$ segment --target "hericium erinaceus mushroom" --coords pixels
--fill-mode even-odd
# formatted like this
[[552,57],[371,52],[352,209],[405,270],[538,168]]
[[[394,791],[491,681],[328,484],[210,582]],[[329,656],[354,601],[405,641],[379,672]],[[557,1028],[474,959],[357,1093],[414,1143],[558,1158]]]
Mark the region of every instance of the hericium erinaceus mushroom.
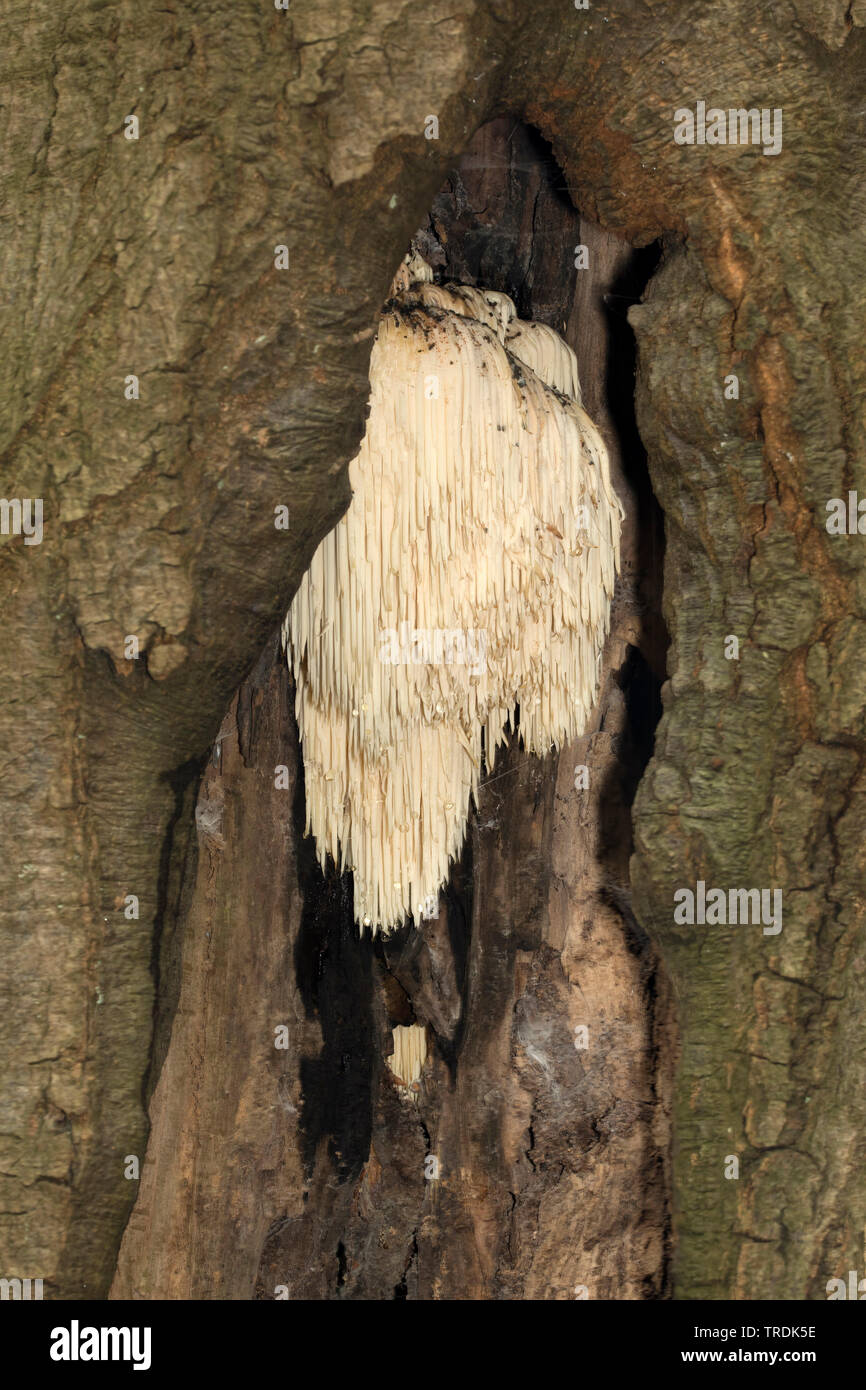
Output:
[[489,770],[519,705],[519,736],[527,750],[543,754],[581,735],[594,705],[619,556],[622,507],[610,484],[607,448],[582,406],[575,355],[551,327],[519,320],[508,296],[455,284],[435,285],[428,265],[414,253],[401,268],[381,317],[370,363],[370,408],[365,437],[349,468],[353,497],[347,512],[318,548],[285,620],[284,639],[294,679],[306,785],[306,830],[314,835],[319,856],[353,872],[355,920],[375,932],[433,915],[451,861],[460,853],[483,765]]

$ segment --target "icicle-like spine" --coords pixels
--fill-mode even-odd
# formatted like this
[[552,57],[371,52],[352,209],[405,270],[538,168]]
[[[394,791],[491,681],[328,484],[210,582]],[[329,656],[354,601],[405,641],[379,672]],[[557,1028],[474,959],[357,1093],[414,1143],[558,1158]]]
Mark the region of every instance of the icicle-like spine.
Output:
[[420,1081],[427,1054],[426,1028],[422,1025],[414,1024],[405,1026],[395,1026],[392,1031],[393,1041],[393,1053],[386,1059],[399,1088],[414,1097],[420,1089]]
[[429,912],[463,843],[471,800],[478,794],[484,732],[488,767],[519,702],[523,744],[541,754],[582,734],[597,694],[598,674],[619,558],[622,508],[610,485],[607,449],[582,407],[575,355],[550,327],[520,321],[509,297],[464,286],[435,286],[417,264],[409,266],[380,324],[371,359],[371,404],[366,436],[349,470],[354,500],[333,533],[322,542],[292,604],[284,629],[289,662],[294,672],[306,778],[307,818],[322,864],[328,853],[353,865],[356,921],[387,933],[409,916],[419,923]]

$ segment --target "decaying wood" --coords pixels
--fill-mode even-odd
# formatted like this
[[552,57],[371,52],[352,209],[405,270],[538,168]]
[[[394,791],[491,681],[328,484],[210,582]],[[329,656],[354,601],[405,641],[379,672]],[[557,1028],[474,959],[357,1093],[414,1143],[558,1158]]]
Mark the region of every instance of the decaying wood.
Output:
[[[348,883],[323,882],[306,844],[301,866],[287,843],[285,820],[291,792],[260,794],[278,764],[298,770],[297,744],[287,750],[286,675],[279,657],[242,688],[240,703],[267,710],[242,758],[231,738],[220,740],[220,766],[208,768],[199,802],[199,824],[225,796],[233,808],[199,871],[184,949],[178,1017],[152,1107],[153,1128],[139,1202],[123,1242],[115,1294],[151,1297],[249,1297],[253,1247],[262,1250],[256,1292],[306,1298],[516,1298],[639,1297],[666,1292],[670,1210],[667,1171],[672,1035],[666,989],[656,956],[628,905],[629,798],[649,751],[650,709],[641,734],[627,708],[651,706],[664,657],[647,601],[658,574],[644,569],[639,540],[653,529],[643,454],[628,411],[611,416],[605,376],[629,371],[603,298],[629,274],[630,249],[583,223],[557,188],[558,169],[542,143],[504,119],[481,130],[418,239],[445,275],[515,294],[522,311],[562,329],[579,322],[584,390],[605,417],[617,490],[628,499],[629,523],[603,692],[591,731],[557,757],[531,758],[514,743],[486,775],[471,838],[438,921],[379,942],[357,941]],[[287,1004],[285,970],[242,968],[234,938],[250,910],[250,873],[263,875],[278,903],[289,972],[309,987],[305,1008]],[[430,1056],[416,1096],[399,1092],[383,1060],[393,1047],[393,1026],[425,1025]],[[292,1019],[290,1044],[278,1066],[280,1093],[292,1097],[291,1118],[265,1103],[277,1085],[261,1051],[271,1045],[264,1017]],[[233,1010],[244,1010],[240,979],[256,980],[257,1006],[228,1049],[222,1036],[231,1023],[210,1001],[233,997]],[[592,239],[591,290],[575,271],[572,247],[584,237]],[[234,1195],[240,1182],[259,1219],[241,1228]],[[260,1098],[239,1123],[241,1096]],[[303,962],[311,950],[316,962],[312,982]],[[626,339],[622,294],[615,303]],[[535,227],[520,224],[534,205]]]

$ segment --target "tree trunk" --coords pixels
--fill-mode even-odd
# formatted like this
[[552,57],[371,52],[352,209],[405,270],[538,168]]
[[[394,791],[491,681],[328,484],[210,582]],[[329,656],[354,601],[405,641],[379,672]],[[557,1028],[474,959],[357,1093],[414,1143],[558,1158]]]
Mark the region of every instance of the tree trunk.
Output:
[[[4,497],[44,499],[44,540],[2,535],[5,896],[0,1266],[7,1275],[45,1278],[48,1297],[135,1293],[190,1296],[507,1297],[824,1297],[826,1280],[864,1262],[863,909],[858,850],[863,838],[862,537],[827,533],[826,502],[864,489],[862,5],[829,1],[768,16],[741,2],[620,11],[383,5],[284,13],[250,0],[117,10],[84,0],[47,25],[14,0],[8,18],[5,210],[16,232],[3,240],[1,427]],[[356,937],[345,883],[320,877],[297,825],[301,797],[289,686],[272,637],[316,545],[348,503],[346,465],[362,433],[374,318],[408,241],[427,218],[448,272],[515,291],[520,309],[564,328],[578,352],[588,405],[612,445],[630,524],[596,727],[579,745],[543,762],[512,750],[491,772],[440,922],[377,947]],[[676,145],[673,112],[722,93],[727,104],[783,110],[784,148]],[[783,930],[676,924],[674,895],[697,884],[783,892]],[[432,1054],[417,1103],[394,1091],[384,1062],[393,1023],[425,1022]],[[628,424],[625,310],[654,266],[661,237],[665,255],[631,321],[638,341],[637,418],[652,481]],[[544,154],[519,123],[548,139],[573,207],[550,190]],[[143,1092],[153,1125],[140,1183],[126,1175],[147,1142]],[[573,245],[589,245],[591,272],[572,273]],[[664,512],[664,656],[658,507]],[[274,787],[275,764],[290,768],[293,793]],[[590,790],[575,791],[574,764],[590,766]],[[666,676],[651,762],[657,681]]]
[[[660,673],[659,624],[643,621],[637,595],[651,593],[659,570],[643,572],[639,547],[656,525],[643,454],[634,430],[632,360],[603,309],[605,291],[628,286],[630,249],[583,223],[557,188],[559,172],[547,149],[513,120],[501,119],[481,130],[418,239],[445,277],[508,291],[523,314],[579,335],[587,403],[606,419],[617,489],[630,501],[623,581],[594,729],[557,758],[530,758],[515,745],[486,775],[467,850],[454,875],[438,922],[376,943],[357,940],[350,880],[322,879],[308,846],[286,835],[293,790],[302,827],[303,797],[283,659],[272,649],[227,716],[218,764],[208,768],[196,815],[205,837],[182,955],[179,1012],[152,1109],[153,1127],[139,1202],[122,1246],[115,1292],[128,1296],[192,1298],[287,1294],[305,1298],[572,1298],[581,1286],[601,1297],[635,1297],[664,1291],[669,1214],[666,1169],[670,1109],[655,1087],[669,1055],[671,1029],[657,959],[628,906],[629,802],[650,750],[652,723],[629,720],[628,705],[651,706],[658,684],[638,642]],[[384,1059],[392,1050],[392,1025],[424,1024],[431,1058],[416,1099],[400,1094]],[[608,412],[605,375],[628,378],[617,416]],[[572,247],[591,242],[592,275],[578,276]],[[263,1066],[279,1022],[288,1024],[290,1045]],[[274,769],[292,768],[292,790],[274,792]],[[244,740],[242,710],[263,710]],[[576,788],[575,765],[589,768],[589,790]],[[255,903],[257,931],[239,932]],[[256,1006],[251,1013],[243,981],[255,982]],[[588,1028],[587,1047],[577,1047],[577,1028]],[[623,293],[615,307],[626,336]],[[260,954],[248,955],[260,929]]]

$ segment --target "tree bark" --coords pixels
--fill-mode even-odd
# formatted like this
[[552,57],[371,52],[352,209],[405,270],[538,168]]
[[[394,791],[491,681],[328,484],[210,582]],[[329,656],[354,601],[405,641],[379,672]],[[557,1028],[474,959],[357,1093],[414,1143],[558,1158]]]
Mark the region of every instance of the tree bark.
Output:
[[[249,0],[114,9],[82,2],[48,23],[14,0],[8,14],[5,213],[0,420],[4,497],[45,499],[43,544],[2,536],[5,887],[2,915],[5,994],[0,1037],[8,1068],[0,1109],[0,1263],[6,1274],[44,1278],[49,1297],[105,1295],[136,1186],[123,1172],[146,1142],[142,1087],[152,1072],[154,1177],[172,1053],[233,1023],[250,1055],[230,1066],[251,1148],[233,1188],[242,1256],[219,1229],[221,1296],[271,1295],[278,1283],[375,1298],[393,1281],[408,1297],[473,1289],[490,1296],[619,1296],[667,1292],[665,1080],[671,1045],[665,977],[672,981],[682,1052],[673,1093],[673,1291],[678,1297],[824,1297],[825,1281],[863,1263],[863,905],[858,849],[863,837],[862,538],[825,531],[826,501],[863,489],[863,5],[829,1],[758,14],[744,2],[564,12],[563,6],[358,6],[285,14]],[[238,942],[200,958],[204,859],[237,853],[253,825],[188,862],[198,781],[232,697],[268,643],[315,546],[348,502],[345,466],[361,435],[374,319],[401,255],[478,126],[501,114],[534,126],[550,143],[580,217],[637,248],[665,237],[665,257],[632,321],[639,345],[638,422],[665,525],[664,614],[671,637],[655,750],[635,800],[630,890],[624,889],[630,796],[604,782],[609,730],[646,750],[618,681],[626,643],[659,675],[652,500],[637,498],[638,536],[608,659],[610,718],[593,736],[593,803],[578,814],[567,763],[506,765],[521,793],[501,809],[502,781],[487,787],[446,930],[456,977],[440,1006],[428,1098],[410,1112],[378,1072],[403,975],[412,1006],[431,995],[430,943],[407,944],[389,959],[352,938],[341,887],[300,877],[305,914],[317,891],[331,959],[354,1010],[329,1018],[312,924],[285,922],[294,840],[279,857],[289,885],[257,902],[253,869]],[[674,144],[673,111],[721,93],[726,104],[783,109],[784,151]],[[783,890],[783,930],[676,926],[673,894],[698,883]],[[582,1074],[569,1033],[578,987],[634,1039],[612,1044],[603,1084]],[[604,1142],[548,1109],[553,1084],[597,1121],[616,1064],[636,1108]],[[270,713],[252,761],[207,768],[201,792],[254,771],[292,738]],[[426,1104],[443,1137],[440,1217],[418,1175]],[[573,1257],[555,1213],[599,1182]],[[286,1018],[292,1041],[283,1071],[268,1039],[253,1070],[254,1040]],[[276,665],[242,688],[289,709]],[[477,1223],[452,1265],[440,1235],[448,1221]],[[556,1183],[521,1146],[529,1127],[562,1172]],[[459,999],[464,1026],[454,1078],[443,1045]],[[141,1277],[155,1295],[186,1277],[155,1262]],[[569,329],[588,375],[580,278]],[[203,1064],[195,1092],[222,1121],[215,1076]],[[525,295],[541,308],[554,272],[529,270]],[[222,977],[224,996],[204,1029],[202,990]],[[246,1013],[228,990],[237,967],[250,972]],[[143,1237],[149,1163],[129,1239]],[[628,1211],[623,1195],[637,1172],[644,1212]],[[193,1019],[173,1008],[198,981]],[[291,532],[275,530],[274,507],[289,505]],[[276,980],[293,940],[303,958]],[[429,111],[439,116],[439,141],[423,138]],[[291,269],[275,269],[274,247],[286,244]],[[452,945],[463,912],[467,960]],[[342,1090],[324,1086],[346,1055]],[[128,114],[140,119],[139,140],[123,137]],[[250,1116],[267,1116],[261,1150]],[[446,1185],[466,1169],[465,1197]]]

